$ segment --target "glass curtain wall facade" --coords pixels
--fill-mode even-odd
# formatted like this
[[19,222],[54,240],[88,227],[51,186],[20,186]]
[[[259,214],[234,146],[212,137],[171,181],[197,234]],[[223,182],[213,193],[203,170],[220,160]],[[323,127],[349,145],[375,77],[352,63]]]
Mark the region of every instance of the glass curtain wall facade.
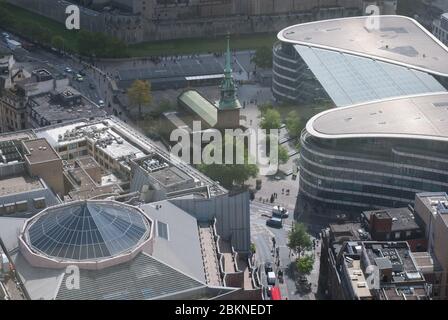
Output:
[[283,42],[277,42],[273,48],[273,80],[272,89],[274,97],[279,101],[302,102],[312,102],[318,100],[332,101],[331,100],[322,86],[292,44]]
[[433,192],[448,191],[448,142],[418,139],[392,138],[360,138],[326,139],[315,137],[305,130],[301,133],[300,188],[297,208],[299,212],[306,212],[308,208],[313,210],[313,215],[332,217],[336,214],[343,213],[348,214],[352,217],[367,209],[406,206],[413,203],[415,194],[419,192]]

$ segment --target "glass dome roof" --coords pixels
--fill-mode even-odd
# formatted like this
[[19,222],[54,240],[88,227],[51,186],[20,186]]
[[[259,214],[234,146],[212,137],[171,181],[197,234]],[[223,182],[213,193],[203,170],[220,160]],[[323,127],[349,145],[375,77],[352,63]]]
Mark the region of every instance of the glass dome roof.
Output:
[[129,252],[142,243],[150,237],[150,221],[137,209],[114,202],[107,202],[85,201],[48,209],[35,219],[25,230],[26,239],[31,249],[44,255],[65,260],[75,260],[79,261],[104,259],[115,256],[125,252]]

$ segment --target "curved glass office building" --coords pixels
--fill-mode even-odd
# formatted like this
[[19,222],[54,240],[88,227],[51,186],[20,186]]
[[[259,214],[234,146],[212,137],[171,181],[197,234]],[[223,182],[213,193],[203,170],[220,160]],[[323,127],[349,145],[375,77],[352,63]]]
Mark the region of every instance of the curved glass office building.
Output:
[[402,96],[445,91],[448,86],[448,53],[446,47],[413,19],[401,16],[378,16],[374,17],[354,17],[306,23],[289,27],[281,31],[278,35],[279,42],[273,46],[273,78],[272,91],[277,100],[304,103],[326,100],[332,101],[337,107],[346,106],[376,100]]
[[346,107],[332,109],[317,115],[310,120],[301,135],[300,186],[298,205],[299,211],[311,209],[315,215],[328,216],[337,213],[359,213],[367,209],[406,206],[414,201],[415,193],[433,191],[448,191],[448,93],[437,93],[389,99]]

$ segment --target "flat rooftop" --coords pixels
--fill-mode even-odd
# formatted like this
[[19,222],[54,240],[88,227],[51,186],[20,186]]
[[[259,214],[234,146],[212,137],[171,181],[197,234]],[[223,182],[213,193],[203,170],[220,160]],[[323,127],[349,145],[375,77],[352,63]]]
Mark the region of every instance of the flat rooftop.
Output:
[[378,210],[370,211],[366,211],[362,213],[371,223],[371,216],[376,213],[377,217],[381,219],[380,215],[386,219],[392,219],[392,227],[391,231],[414,230],[420,229],[416,222],[413,214],[408,207],[402,208],[390,208]]
[[411,286],[409,287],[400,287],[396,288],[394,287],[386,288],[382,288],[384,297],[388,300],[427,300],[427,295],[424,287],[423,286],[419,287]]
[[433,215],[437,215],[437,207],[439,203],[443,203],[444,202],[448,204],[448,194],[444,192],[430,192],[428,193],[420,193],[416,195],[422,202]]
[[28,192],[34,190],[43,188],[43,186],[39,179],[34,179],[27,176],[18,176],[14,177],[11,177],[0,180],[0,196],[25,192]]
[[[57,102],[53,101],[50,94],[45,94],[43,95],[33,97],[34,102],[32,109],[47,120],[53,123],[59,121],[63,122],[71,120],[75,120],[84,117],[89,118],[93,117],[94,118],[106,116],[106,112],[95,104],[84,97],[81,98],[82,102],[80,105],[64,106]],[[65,96],[76,95],[80,93],[72,88],[66,88],[66,90],[59,93]]]
[[368,232],[365,231],[360,223],[346,223],[342,224],[330,224],[329,226],[332,237],[336,243],[341,243],[347,241],[368,240],[369,236]]
[[428,252],[413,252],[414,259],[416,264],[417,268],[424,273],[430,273],[435,272],[443,270],[442,269],[440,265],[436,259]]
[[362,244],[371,264],[375,264],[378,265],[385,258],[389,260],[395,273],[392,278],[392,283],[402,283],[418,281],[424,281],[415,264],[407,242],[365,242]]
[[[136,160],[150,153],[158,153],[166,159],[170,159],[171,165],[186,173],[192,177],[195,182],[201,182],[202,186],[208,186],[211,195],[226,194],[227,190],[191,166],[171,157],[170,153],[159,146],[143,134],[113,116],[109,116],[102,119],[90,120],[83,118],[79,120],[32,130],[38,138],[46,138],[50,145],[57,147],[83,141],[90,135],[91,139],[98,140],[106,138],[104,135],[110,133],[114,136],[107,140],[113,143],[103,148],[100,143],[96,146],[111,157],[134,156]],[[72,136],[65,139],[64,135],[73,131]],[[122,160],[122,165],[127,165]],[[103,129],[103,133],[97,132]]]
[[169,167],[161,170],[150,173],[148,174],[152,177],[158,181],[162,186],[167,187],[180,183],[182,183],[188,181],[193,180],[192,177],[175,167]]
[[27,155],[26,156],[30,163],[37,163],[56,160],[60,160],[59,156],[51,146],[46,139],[42,138],[41,139],[29,140],[23,141],[23,143],[26,148]]
[[445,46],[413,19],[402,16],[376,16],[377,22],[372,26],[372,17],[363,16],[328,20],[301,24],[289,27],[281,31],[277,36],[281,41],[299,44],[358,55],[393,63],[444,76],[448,76],[448,48]]
[[350,263],[346,263],[350,281],[353,290],[358,298],[363,299],[371,299],[372,295],[367,285],[367,281],[361,268],[360,260],[354,260]]
[[314,136],[327,139],[369,137],[412,138],[448,141],[448,93],[440,93],[390,99],[328,110],[313,117],[307,124],[307,131]]
[[85,157],[76,159],[76,160],[82,168],[86,169],[100,167],[100,166],[95,159],[89,156],[87,156]]

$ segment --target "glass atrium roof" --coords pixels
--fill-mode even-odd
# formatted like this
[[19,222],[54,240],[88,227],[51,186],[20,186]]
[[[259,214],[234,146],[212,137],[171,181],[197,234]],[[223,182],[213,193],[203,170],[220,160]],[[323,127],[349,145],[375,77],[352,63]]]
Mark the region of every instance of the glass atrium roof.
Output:
[[33,250],[45,255],[65,260],[90,260],[103,259],[121,254],[132,250],[148,238],[150,231],[150,221],[137,209],[112,202],[79,202],[63,206],[48,209],[29,225],[26,231],[27,242]]
[[434,92],[445,92],[446,90],[433,76],[427,73],[388,63],[372,59],[334,51],[300,45],[294,45],[297,51],[337,106],[345,106],[394,97]]

